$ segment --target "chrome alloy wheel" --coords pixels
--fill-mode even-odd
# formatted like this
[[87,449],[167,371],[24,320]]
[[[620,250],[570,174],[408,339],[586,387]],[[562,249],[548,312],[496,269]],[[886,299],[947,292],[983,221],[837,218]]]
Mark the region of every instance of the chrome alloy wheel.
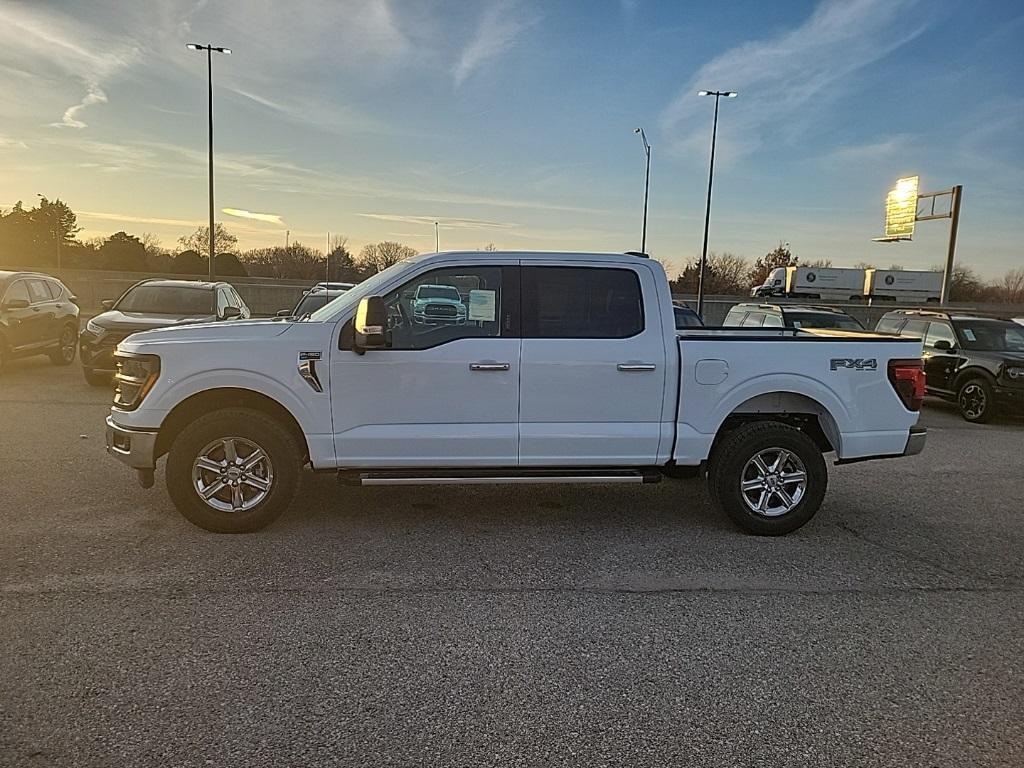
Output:
[[194,487],[200,498],[211,508],[228,513],[245,512],[255,507],[267,497],[272,487],[274,478],[273,467],[268,455],[260,446],[248,439],[235,437],[226,437],[211,442],[201,450],[193,463],[192,476]]
[[807,474],[805,466],[798,456],[789,450],[778,448],[769,448],[759,452],[746,463],[741,478],[741,494],[747,507],[756,514],[768,517],[777,517],[792,511],[802,500],[807,489]]
[[984,388],[980,384],[974,383],[970,383],[961,390],[959,395],[958,402],[961,411],[966,418],[971,419],[978,419],[983,415],[987,404]]

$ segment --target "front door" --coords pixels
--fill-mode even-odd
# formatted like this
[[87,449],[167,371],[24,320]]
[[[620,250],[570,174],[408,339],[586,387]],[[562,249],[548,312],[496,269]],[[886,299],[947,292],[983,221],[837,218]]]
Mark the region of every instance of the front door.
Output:
[[[930,322],[924,339],[922,357],[928,386],[938,390],[950,391],[951,382],[957,371],[961,358],[956,350],[957,340],[950,325],[942,322]],[[949,349],[935,349],[938,341],[944,341],[951,345]]]
[[7,317],[7,330],[8,342],[12,350],[16,352],[20,349],[27,349],[42,342],[42,318],[38,307],[27,306],[19,308],[6,308],[9,301],[22,300],[31,304],[32,300],[26,280],[18,280],[11,284],[2,298],[5,306],[4,312]]
[[368,350],[360,355],[350,349],[334,350],[331,360],[331,392],[335,447],[340,467],[511,467],[517,465],[520,346],[515,320],[517,305],[517,268],[513,266],[441,267],[420,274],[383,296],[389,313],[389,348]]
[[644,291],[653,296],[658,292],[650,269],[582,263],[577,266],[523,266],[521,275],[522,305],[522,371],[520,401],[520,465],[547,466],[653,465],[657,460],[662,433],[666,374],[665,334],[660,315],[645,317],[643,299]]

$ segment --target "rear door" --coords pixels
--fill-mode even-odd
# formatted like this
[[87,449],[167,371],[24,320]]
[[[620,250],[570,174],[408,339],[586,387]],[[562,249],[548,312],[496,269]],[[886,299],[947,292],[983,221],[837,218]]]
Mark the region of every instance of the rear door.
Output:
[[595,262],[576,265],[522,266],[522,341],[519,428],[519,457],[522,466],[654,465],[658,455],[666,374],[665,334],[660,313],[645,317],[643,295],[658,296],[653,274],[645,268]]
[[58,323],[56,303],[47,285],[47,280],[40,278],[27,278],[26,282],[32,304],[31,308],[33,314],[29,317],[34,325],[33,334],[39,344],[46,344],[58,341],[61,330]]

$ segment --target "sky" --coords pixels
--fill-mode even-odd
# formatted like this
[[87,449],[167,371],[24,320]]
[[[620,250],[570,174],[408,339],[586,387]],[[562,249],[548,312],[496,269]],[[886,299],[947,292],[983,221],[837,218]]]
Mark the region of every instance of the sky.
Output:
[[323,249],[329,233],[348,236],[350,250],[387,238],[432,251],[437,220],[441,248],[622,251],[640,249],[645,156],[636,127],[643,126],[652,148],[647,250],[676,266],[700,254],[714,101],[696,94],[699,89],[735,90],[739,97],[721,102],[709,248],[754,259],[785,241],[801,259],[928,268],[944,261],[949,221],[920,222],[912,243],[880,244],[885,193],[900,176],[920,175],[922,192],[964,186],[957,258],[991,279],[1024,264],[1024,8],[1018,0],[851,0],[589,1],[273,0],[0,0],[0,207],[58,196],[77,211],[83,239],[117,232],[152,233],[169,246],[207,220],[207,55],[185,49],[187,41],[231,47],[213,60],[217,215],[246,248],[284,243],[286,237]]

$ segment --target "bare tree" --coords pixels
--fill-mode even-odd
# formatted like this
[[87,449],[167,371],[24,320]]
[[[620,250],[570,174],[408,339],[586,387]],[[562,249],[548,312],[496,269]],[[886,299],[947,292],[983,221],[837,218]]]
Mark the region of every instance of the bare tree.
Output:
[[[800,265],[812,268],[830,268],[834,265],[831,259],[817,259]],[[857,268],[863,268],[862,266]]]
[[864,269],[862,270],[871,269],[876,269],[875,265],[869,262],[863,261],[854,264],[854,269]]
[[1008,303],[1024,303],[1024,268],[1016,268],[1008,271],[1004,276],[1000,288],[1000,292],[1004,301]]
[[[183,249],[195,251],[204,256],[209,256],[209,226],[202,226],[190,235],[181,237],[178,241]],[[236,253],[238,238],[231,233],[220,223],[216,223],[214,231],[214,245],[216,254],[227,253]]]
[[493,252],[497,251],[497,248],[493,242],[486,244],[482,250],[486,252]]
[[788,244],[780,242],[776,248],[756,260],[748,273],[748,285],[761,285],[773,268],[780,267],[798,266],[798,259],[791,252]]
[[357,263],[360,267],[369,272],[373,273],[381,271],[403,260],[419,254],[416,250],[408,246],[392,241],[383,241],[376,244],[368,244],[362,249]]

